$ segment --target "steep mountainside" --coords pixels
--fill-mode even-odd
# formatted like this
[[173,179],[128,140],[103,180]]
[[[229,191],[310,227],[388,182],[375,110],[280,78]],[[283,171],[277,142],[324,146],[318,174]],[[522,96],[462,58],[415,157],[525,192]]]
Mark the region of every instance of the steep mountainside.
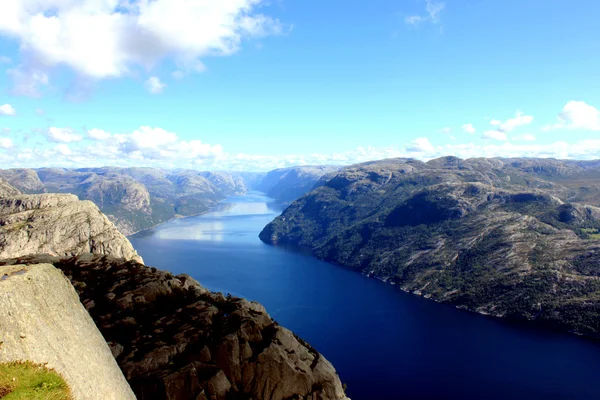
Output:
[[12,186],[4,180],[0,178],[0,197],[12,196],[17,195],[22,193],[19,190]]
[[0,176],[24,193],[69,193],[77,195],[80,199],[93,201],[117,226],[122,233],[128,235],[154,226],[177,216],[190,216],[205,212],[219,201],[230,195],[245,193],[247,189],[245,184],[246,180],[252,181],[256,177],[234,173],[216,172],[204,172],[183,170],[177,171],[166,171],[149,168],[108,168],[86,168],[74,170],[56,168],[5,170],[0,170]]
[[128,260],[141,260],[129,241],[125,238],[99,209],[91,201],[80,201],[73,195],[40,194],[42,195],[19,195],[0,197],[0,258],[11,258],[34,254],[47,254],[63,256],[90,253],[110,255]]
[[250,399],[275,400],[293,399],[318,400],[345,399],[341,383],[331,364],[311,346],[272,320],[260,304],[209,292],[187,275],[176,276],[133,262],[89,254],[73,258],[58,258],[38,256],[0,262],[4,264],[28,264],[51,263],[64,272],[77,290],[82,301],[111,347],[113,353],[138,399],[160,400],[165,399],[243,400]]
[[301,166],[274,170],[268,173],[262,180],[257,189],[265,193],[270,197],[274,198],[277,202],[285,204],[294,201],[312,189],[319,180],[326,174],[336,171],[340,167],[334,166]]
[[34,170],[28,169],[14,169],[12,170],[0,171],[0,176],[4,178],[8,183],[15,187],[19,188],[22,192],[27,193],[39,193],[44,190],[44,185],[40,180],[37,174]]
[[579,204],[582,199],[599,205],[596,163],[579,163],[551,160],[515,159],[482,159],[462,160],[449,157],[425,163],[413,160],[395,159],[357,165],[346,168],[294,203],[261,233],[261,239],[270,243],[306,248],[318,257],[382,279],[405,290],[464,308],[490,315],[535,320],[543,324],[584,334],[599,335],[600,329],[600,208]]

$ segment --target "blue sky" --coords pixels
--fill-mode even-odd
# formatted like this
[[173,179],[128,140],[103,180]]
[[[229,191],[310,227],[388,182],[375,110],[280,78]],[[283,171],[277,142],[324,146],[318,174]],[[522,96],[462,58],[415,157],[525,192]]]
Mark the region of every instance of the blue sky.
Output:
[[135,165],[208,169],[267,169],[297,164],[344,164],[394,156],[428,159],[448,154],[464,157],[493,156],[534,156],[568,158],[600,158],[600,57],[598,50],[600,2],[588,0],[404,0],[400,1],[226,0],[76,0],[3,0],[0,11],[0,167]]

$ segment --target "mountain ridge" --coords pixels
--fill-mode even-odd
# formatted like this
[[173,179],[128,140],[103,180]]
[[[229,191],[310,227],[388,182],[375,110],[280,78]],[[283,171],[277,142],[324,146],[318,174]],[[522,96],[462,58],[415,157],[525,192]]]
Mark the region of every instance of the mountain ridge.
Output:
[[600,260],[600,214],[597,175],[600,171],[596,162],[567,162],[537,159],[461,159],[447,157],[426,162],[406,159],[383,160],[346,167],[319,184],[315,189],[296,201],[261,232],[260,238],[267,243],[303,248],[321,259],[338,264],[396,285],[403,290],[483,314],[536,321],[547,326],[593,336],[600,332]]

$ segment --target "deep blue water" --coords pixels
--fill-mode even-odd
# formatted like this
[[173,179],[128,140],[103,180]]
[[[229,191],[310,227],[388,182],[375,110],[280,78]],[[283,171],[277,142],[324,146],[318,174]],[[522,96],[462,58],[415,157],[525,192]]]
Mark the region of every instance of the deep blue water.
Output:
[[353,400],[402,399],[600,399],[600,345],[566,334],[547,332],[469,313],[404,293],[394,287],[295,252],[262,244],[257,235],[281,210],[258,193],[241,197],[233,197],[222,203],[213,212],[197,217],[175,220],[129,238],[148,265],[191,275],[208,288],[261,302],[278,322],[299,334],[333,363]]

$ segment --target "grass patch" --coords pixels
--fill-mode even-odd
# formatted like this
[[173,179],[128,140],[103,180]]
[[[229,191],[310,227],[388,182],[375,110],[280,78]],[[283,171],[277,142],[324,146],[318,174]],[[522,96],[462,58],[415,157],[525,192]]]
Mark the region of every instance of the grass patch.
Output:
[[71,400],[72,398],[69,388],[63,379],[57,373],[42,366],[27,362],[12,362],[10,363],[0,363],[0,399],[5,400]]
[[584,228],[586,229],[581,229],[582,233],[584,233],[585,234],[587,238],[596,240],[600,239],[600,232],[598,229],[594,229]]

